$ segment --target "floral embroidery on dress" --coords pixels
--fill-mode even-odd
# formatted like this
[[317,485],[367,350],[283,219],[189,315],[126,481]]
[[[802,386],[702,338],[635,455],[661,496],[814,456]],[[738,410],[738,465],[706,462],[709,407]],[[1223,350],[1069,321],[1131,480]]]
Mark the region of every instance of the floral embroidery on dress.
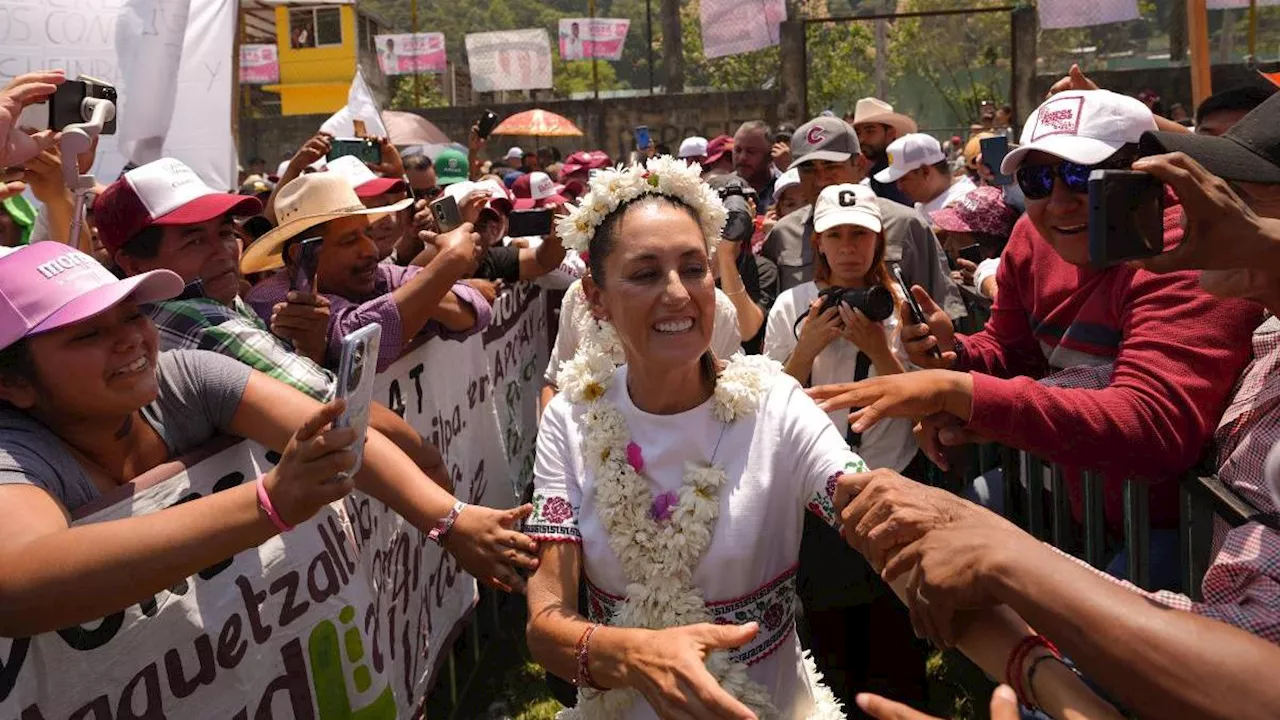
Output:
[[536,492],[533,498],[533,512],[526,523],[524,532],[531,537],[538,540],[565,541],[581,542],[581,538],[575,519],[576,509],[567,498],[557,495],[548,495]]
[[843,475],[862,473],[868,471],[866,464],[861,458],[854,455],[844,463],[843,468],[834,472],[828,477],[823,490],[814,494],[806,505],[807,510],[831,526],[839,528],[840,523],[839,514],[835,508],[834,499],[839,478]]

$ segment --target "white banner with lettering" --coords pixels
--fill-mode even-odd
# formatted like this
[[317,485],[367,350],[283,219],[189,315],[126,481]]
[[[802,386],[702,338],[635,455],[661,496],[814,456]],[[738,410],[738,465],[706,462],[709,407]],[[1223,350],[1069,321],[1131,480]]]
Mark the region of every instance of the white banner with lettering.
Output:
[[232,0],[101,0],[41,3],[28,0],[0,0],[0,86],[19,74],[42,69],[66,69],[69,79],[85,75],[113,83],[119,91],[118,135],[102,137],[93,171],[101,182],[113,181],[127,162],[143,163],[167,155],[183,160],[214,188],[233,188],[237,179],[233,139],[230,126],[233,78],[232,54],[237,4]]
[[704,54],[708,59],[754,51],[778,45],[780,41],[780,24],[786,20],[786,0],[763,0],[748,11],[739,0],[702,0],[700,7],[700,22]]
[[[238,719],[295,718],[389,720],[415,715],[422,707],[449,635],[475,604],[475,582],[447,555],[380,502],[356,492],[292,531],[205,570],[139,604],[95,622],[25,639],[0,638],[0,719],[164,717]],[[548,353],[545,301],[537,290],[522,283],[499,298],[490,331],[462,342],[432,341],[411,352],[379,376],[376,398],[394,408],[442,450],[459,499],[496,507],[513,507],[518,486],[531,480],[538,390]],[[252,442],[240,442],[178,475],[136,490],[131,496],[76,523],[100,522],[143,514],[254,480],[277,458]]]
[[470,34],[464,37],[473,87],[476,92],[489,92],[507,90],[543,89],[552,87],[552,65],[549,35],[545,29],[526,29]]

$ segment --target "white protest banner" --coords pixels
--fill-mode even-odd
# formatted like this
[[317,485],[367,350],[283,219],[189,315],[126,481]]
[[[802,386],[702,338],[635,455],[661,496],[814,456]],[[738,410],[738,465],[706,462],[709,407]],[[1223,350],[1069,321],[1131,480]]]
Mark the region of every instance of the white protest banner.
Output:
[[252,84],[257,85],[278,83],[279,79],[279,64],[277,47],[273,44],[242,44],[240,48],[239,79],[240,84]]
[[[1250,0],[1207,0],[1207,9],[1212,10],[1235,9],[1246,9],[1250,7]],[[1256,0],[1257,6],[1280,5],[1280,0]]]
[[[295,718],[385,720],[417,716],[431,688],[449,637],[474,606],[477,586],[455,561],[388,507],[357,491],[292,531],[210,567],[143,602],[95,622],[25,639],[0,638],[0,717],[27,720],[66,718],[180,717],[186,720]],[[489,330],[460,342],[434,339],[409,352],[378,377],[374,394],[441,449],[458,499],[500,508],[514,506],[518,488],[531,481],[538,393],[547,356],[546,310],[542,292],[523,282],[500,294]],[[252,481],[279,458],[244,440],[161,482],[140,483],[127,497],[76,522],[89,523],[140,515]]]
[[615,61],[620,60],[629,27],[629,19],[587,18],[560,19],[559,26],[559,47],[560,57],[565,60],[600,59]]
[[1141,18],[1137,0],[1039,0],[1037,6],[1041,29],[1056,29],[1093,26],[1137,19]]
[[347,105],[340,109],[320,126],[320,130],[338,138],[351,138],[356,137],[354,121],[358,119],[364,123],[367,134],[374,137],[384,137],[388,134],[381,117],[379,106],[360,69],[358,68],[350,86]]
[[[236,152],[231,127],[232,106],[235,83],[233,60],[234,36],[237,18],[236,3],[231,0],[191,0],[191,9],[183,41],[182,59],[177,78],[176,99],[170,129],[165,138],[162,155],[182,160],[213,188],[234,191],[238,186]],[[137,84],[139,91],[147,89]]]
[[552,67],[549,37],[546,29],[527,29],[468,34],[465,39],[469,65],[474,90],[480,92],[508,90],[543,89],[552,87]]
[[377,49],[379,65],[384,74],[391,75],[422,73],[443,73],[446,69],[446,52],[445,37],[443,33],[408,34],[375,35],[375,45]]
[[746,9],[739,0],[702,0],[700,7],[701,30],[704,54],[708,59],[749,52],[778,45],[780,41],[780,24],[786,20],[786,0],[764,0],[759,8]]

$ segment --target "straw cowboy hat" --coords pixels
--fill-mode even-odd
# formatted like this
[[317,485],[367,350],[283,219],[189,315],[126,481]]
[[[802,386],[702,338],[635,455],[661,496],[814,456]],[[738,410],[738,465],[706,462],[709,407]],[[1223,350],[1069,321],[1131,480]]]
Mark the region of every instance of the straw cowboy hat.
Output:
[[908,134],[917,132],[918,128],[916,122],[908,116],[894,112],[892,105],[876,98],[864,98],[857,101],[853,119],[851,123],[855,128],[859,125],[865,123],[876,123],[886,125],[895,129],[899,137]]
[[264,235],[245,250],[241,262],[241,272],[256,273],[277,269],[283,265],[282,250],[287,241],[308,230],[331,220],[352,216],[367,216],[370,223],[409,207],[413,201],[411,197],[391,205],[366,209],[347,179],[336,173],[311,173],[297,178],[279,191],[275,203],[278,226]]

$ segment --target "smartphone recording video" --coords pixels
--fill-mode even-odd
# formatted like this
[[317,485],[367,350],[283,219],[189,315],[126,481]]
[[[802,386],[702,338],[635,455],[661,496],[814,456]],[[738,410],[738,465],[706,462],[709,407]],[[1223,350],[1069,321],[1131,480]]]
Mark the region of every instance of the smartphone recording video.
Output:
[[450,232],[462,224],[460,212],[456,199],[447,195],[431,203],[432,214],[441,233]]
[[493,111],[486,109],[477,124],[477,132],[481,140],[487,139],[498,124],[499,118]]
[[1009,150],[1008,138],[1003,136],[980,139],[980,150],[983,163],[993,175],[992,183],[999,186],[1010,185],[1013,181],[1013,176],[1002,174],[1000,170],[1003,161]]
[[548,208],[543,209],[523,210],[512,211],[509,216],[509,226],[508,235],[513,238],[532,237],[544,237],[551,234],[552,224],[552,210]]
[[344,156],[354,156],[362,162],[376,165],[382,163],[382,150],[381,145],[377,140],[370,138],[336,138],[331,141],[331,148],[326,157],[328,162]]
[[295,249],[286,250],[292,253],[291,266],[291,289],[298,292],[310,293],[314,292],[316,274],[318,269],[319,256],[322,240],[319,236],[298,241],[294,245]]
[[[116,114],[118,118],[119,108],[116,88],[109,83],[81,75],[78,79],[64,81],[47,101],[29,105],[22,111],[18,123],[19,127],[34,131],[52,130],[61,131],[70,125],[87,122],[91,118],[92,109],[84,103],[86,99],[99,99],[109,101],[116,105]],[[117,117],[105,123],[100,135],[112,135],[116,133]]]
[[1093,170],[1088,182],[1089,218],[1089,260],[1093,266],[1104,268],[1130,260],[1158,255],[1163,251],[1163,185],[1158,178],[1146,173],[1120,170]]

